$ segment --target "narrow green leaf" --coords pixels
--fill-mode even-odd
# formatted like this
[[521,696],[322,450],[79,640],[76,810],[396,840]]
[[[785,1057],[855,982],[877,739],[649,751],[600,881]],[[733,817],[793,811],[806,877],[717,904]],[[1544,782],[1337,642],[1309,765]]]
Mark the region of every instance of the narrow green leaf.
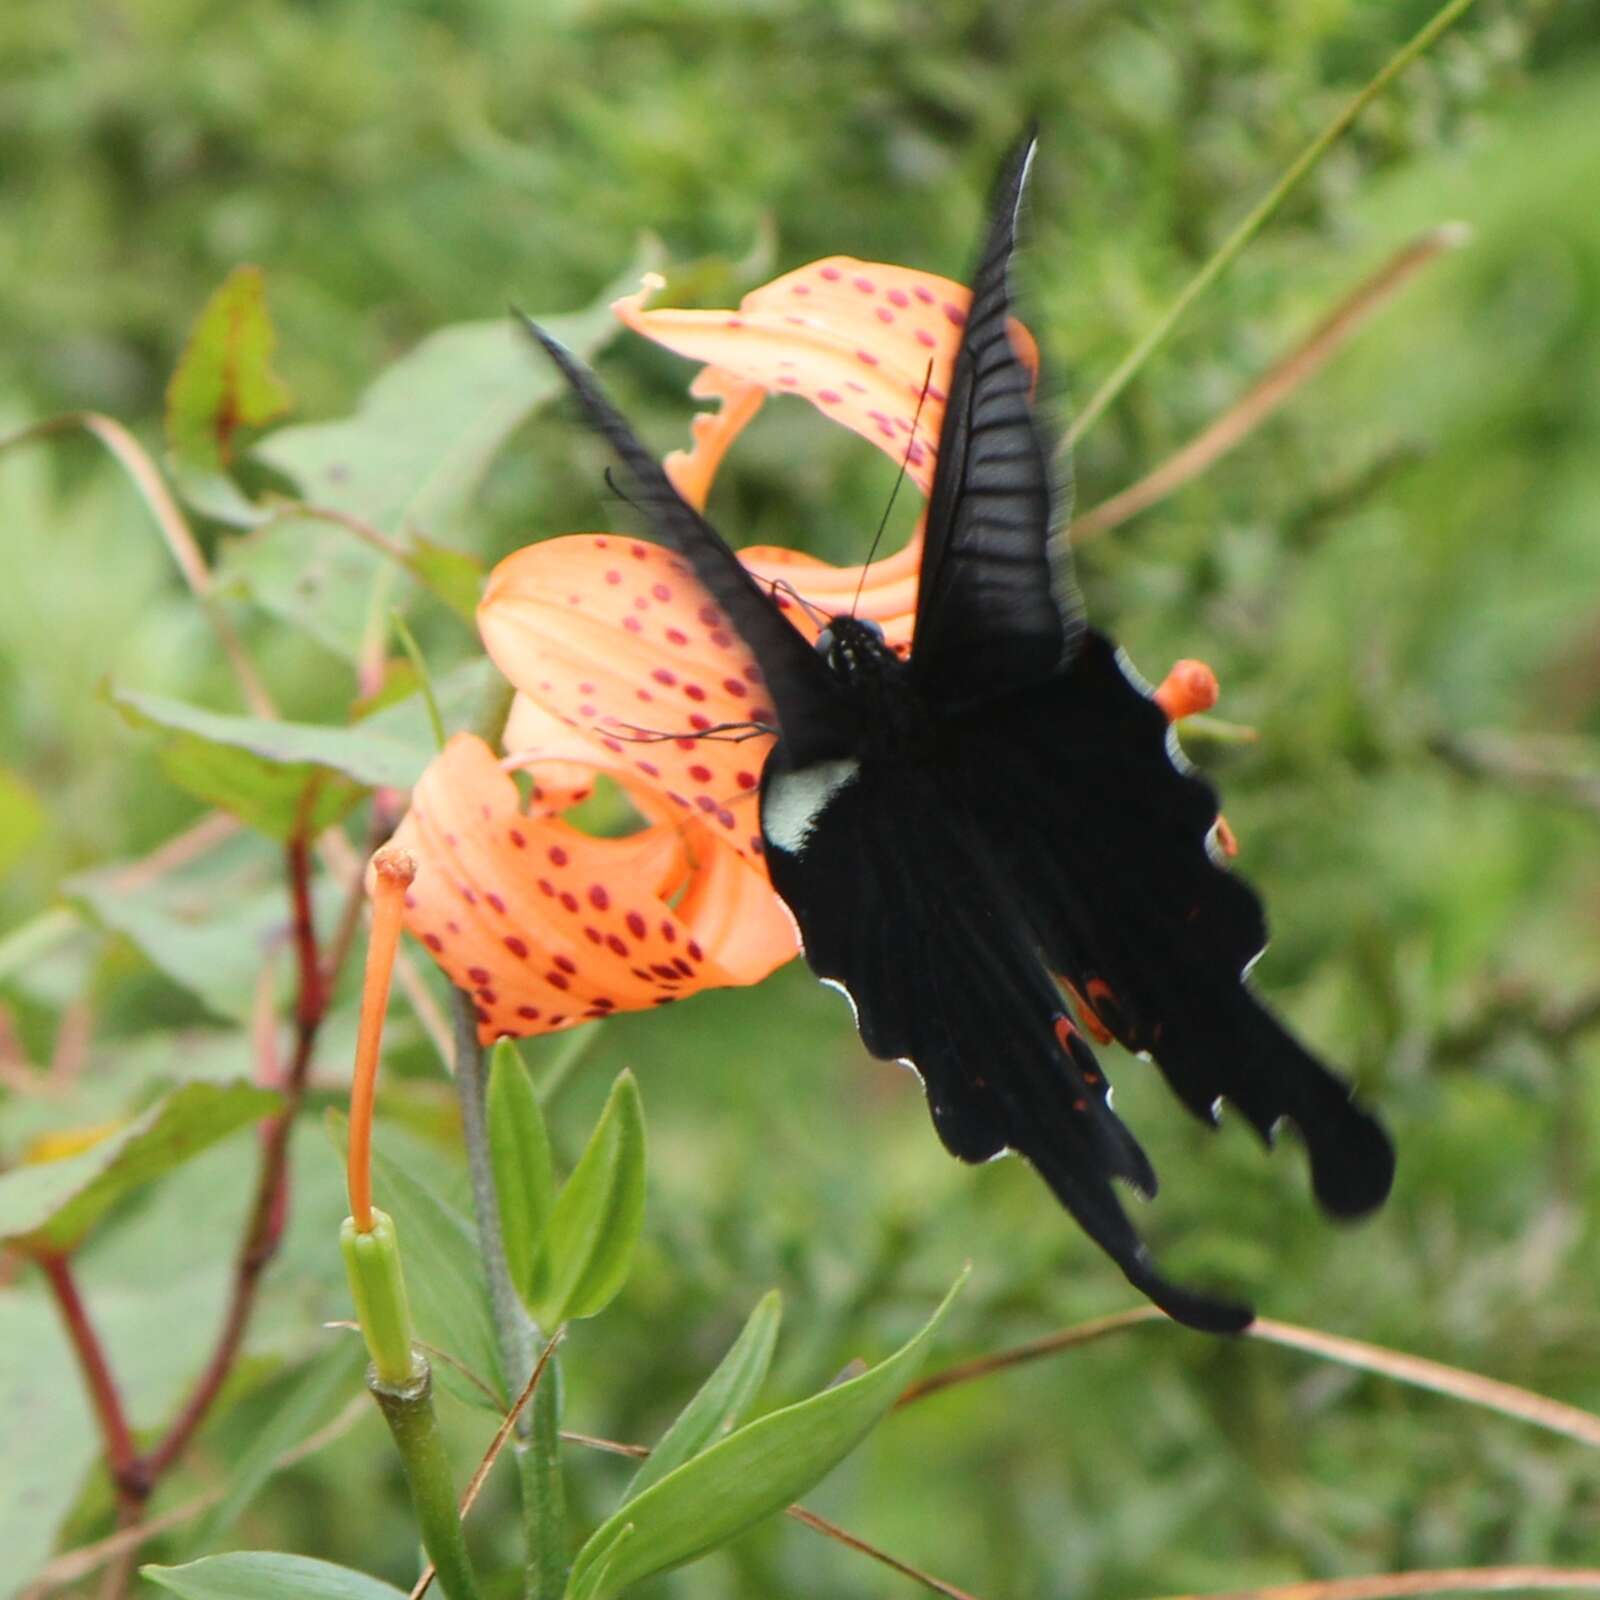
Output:
[[548,1132],[528,1071],[511,1040],[502,1040],[492,1052],[488,1093],[489,1143],[506,1257],[514,1285],[526,1299],[532,1293],[536,1249],[554,1206],[555,1192]]
[[626,1504],[703,1450],[732,1432],[753,1402],[769,1370],[781,1320],[781,1295],[774,1289],[761,1299],[725,1357],[644,1461],[623,1494],[622,1503]]
[[[897,1352],[862,1375],[756,1421],[700,1453],[622,1507],[598,1529],[575,1558],[568,1597],[603,1600],[642,1579],[677,1566],[718,1547],[770,1514],[781,1511],[821,1480],[873,1430],[910,1379],[966,1277],[964,1272],[924,1328]],[[633,1534],[619,1550],[613,1548],[619,1527],[631,1526]],[[609,1553],[609,1566],[599,1574],[600,1559]]]
[[644,1203],[645,1133],[637,1086],[631,1073],[624,1071],[616,1080],[596,1128],[578,1164],[556,1200],[535,1257],[531,1303],[543,1327],[554,1328],[566,1321],[595,1315],[609,1303],[625,1282],[642,1222]]
[[259,267],[244,264],[235,268],[207,302],[193,328],[167,389],[165,422],[168,445],[175,466],[219,473],[229,465],[238,428],[262,426],[284,413],[291,404],[290,392],[269,367],[275,336],[266,306],[264,277]]
[[[633,1522],[623,1521],[613,1526],[605,1543],[594,1550],[590,1562],[580,1578],[575,1572],[567,1588],[567,1600],[592,1600],[604,1591],[608,1576],[623,1547],[637,1533]],[[595,1545],[593,1538],[588,1544]]]
[[[407,787],[414,783],[433,751],[419,750],[368,729],[299,724],[214,712],[160,696],[112,688],[110,698],[131,724],[162,731],[162,760],[169,777],[186,790],[233,813],[253,828],[281,840],[300,828],[317,831],[333,822],[370,787]],[[317,789],[307,808],[304,797],[314,784]]]
[[68,1250],[127,1193],[149,1183],[241,1127],[268,1114],[280,1104],[280,1096],[239,1080],[224,1085],[195,1081],[172,1090],[117,1133],[81,1153],[56,1161],[18,1167],[0,1176],[0,1237],[33,1250]]
[[274,1552],[237,1552],[207,1557],[180,1567],[144,1565],[140,1575],[187,1600],[406,1600],[404,1591],[353,1569],[297,1555]]

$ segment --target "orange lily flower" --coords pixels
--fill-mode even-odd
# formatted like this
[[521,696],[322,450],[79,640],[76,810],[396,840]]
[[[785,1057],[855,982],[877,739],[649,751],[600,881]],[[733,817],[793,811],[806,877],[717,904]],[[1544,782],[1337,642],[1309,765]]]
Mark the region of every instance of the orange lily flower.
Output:
[[[563,536],[518,550],[493,571],[477,613],[486,650],[517,690],[499,758],[476,736],[458,734],[421,777],[395,842],[415,856],[420,870],[405,899],[405,924],[476,1005],[480,1036],[529,1035],[675,1000],[705,987],[754,983],[799,952],[795,925],[767,882],[757,810],[760,771],[773,739],[758,727],[773,720],[754,658],[677,554],[633,537],[606,533]],[[737,311],[645,310],[653,281],[612,308],[628,327],[705,365],[689,391],[721,405],[694,418],[692,448],[669,455],[664,466],[684,499],[702,509],[724,453],[770,394],[795,393],[885,451],[927,495],[968,289],[947,279],[901,267],[834,256],[796,270],[748,294]],[[903,550],[867,567],[836,567],[791,549],[752,546],[739,554],[808,638],[822,618],[851,609],[880,623],[897,649],[910,649],[921,530]],[[643,823],[625,838],[594,837],[565,819],[602,775],[621,788]],[[1162,703],[1172,716],[1203,708],[1204,685],[1185,662]],[[1036,371],[1033,339],[1015,322],[1012,337]],[[715,730],[757,725],[738,740]]]

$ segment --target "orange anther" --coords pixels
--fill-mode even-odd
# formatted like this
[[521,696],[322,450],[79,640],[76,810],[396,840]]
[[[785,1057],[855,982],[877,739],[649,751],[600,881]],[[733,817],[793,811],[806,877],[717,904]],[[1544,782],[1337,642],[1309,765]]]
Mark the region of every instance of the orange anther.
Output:
[[1219,687],[1215,674],[1203,661],[1185,659],[1176,663],[1153,696],[1171,722],[1211,709],[1219,698]]

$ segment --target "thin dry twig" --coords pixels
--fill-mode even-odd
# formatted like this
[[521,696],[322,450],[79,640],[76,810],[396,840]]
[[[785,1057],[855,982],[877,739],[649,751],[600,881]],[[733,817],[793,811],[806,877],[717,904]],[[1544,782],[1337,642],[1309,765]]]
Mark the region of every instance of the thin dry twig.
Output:
[[835,1541],[884,1565],[948,1600],[977,1600],[971,1593],[921,1570],[899,1559],[802,1506],[796,1505],[787,1508],[787,1516]]
[[1192,481],[1237,446],[1309,381],[1356,333],[1429,263],[1468,240],[1471,231],[1462,223],[1450,223],[1428,230],[1403,247],[1353,290],[1293,349],[1278,361],[1231,406],[1144,478],[1080,515],[1073,521],[1069,536],[1078,544],[1115,528]]
[[[1600,1449],[1600,1416],[1526,1389],[1426,1358],[1268,1318],[1257,1318],[1241,1336],[1293,1349],[1489,1409]],[[896,1406],[903,1406],[947,1388],[1073,1348],[1128,1328],[1171,1319],[1154,1306],[1145,1306],[1080,1324],[1033,1341],[936,1372],[903,1391]]]
[[198,600],[254,715],[275,717],[275,707],[230,621],[215,601],[211,573],[186,519],[153,460],[129,431],[114,419],[95,412],[72,412],[36,423],[0,440],[0,449],[76,428],[89,432],[115,457],[134,484],[156,524],[187,586]]
[[900,1395],[896,1403],[898,1409],[945,1389],[1095,1341],[1128,1328],[1154,1321],[1167,1321],[1165,1314],[1153,1306],[1143,1306],[1089,1321],[1017,1346],[945,1368],[913,1383]]
[[[786,1508],[786,1514],[803,1525],[909,1578],[948,1600],[978,1600],[972,1594],[907,1563],[803,1506],[796,1504]],[[563,1429],[560,1437],[565,1441],[608,1453],[635,1458],[647,1458],[651,1452],[646,1446],[621,1442]],[[419,1600],[420,1591],[414,1591],[409,1600]]]
[[1365,1342],[1259,1317],[1245,1332],[1246,1337],[1291,1348],[1489,1409],[1594,1447],[1600,1447],[1600,1416],[1523,1388],[1425,1358],[1397,1352]]
[[[137,1526],[131,1527],[57,1556],[38,1572],[30,1586],[19,1594],[16,1600],[42,1600],[66,1585],[82,1579],[119,1556],[153,1538],[189,1522],[222,1501],[230,1491],[228,1483],[207,1490]],[[371,1411],[366,1395],[357,1395],[325,1425],[279,1456],[272,1465],[268,1476],[284,1471],[344,1436]]]
[[1600,1568],[1564,1568],[1531,1565],[1476,1568],[1439,1569],[1297,1583],[1240,1590],[1164,1597],[1164,1600],[1377,1600],[1452,1592],[1502,1592],[1516,1590],[1569,1590],[1585,1592],[1600,1590]]
[[[565,1334],[565,1328],[559,1328],[546,1344],[522,1390],[504,1418],[472,1477],[460,1501],[459,1514],[464,1518],[471,1509],[499,1455],[510,1438],[521,1415],[533,1397],[547,1365]],[[409,1600],[421,1600],[435,1576],[435,1566],[429,1561],[410,1593]]]

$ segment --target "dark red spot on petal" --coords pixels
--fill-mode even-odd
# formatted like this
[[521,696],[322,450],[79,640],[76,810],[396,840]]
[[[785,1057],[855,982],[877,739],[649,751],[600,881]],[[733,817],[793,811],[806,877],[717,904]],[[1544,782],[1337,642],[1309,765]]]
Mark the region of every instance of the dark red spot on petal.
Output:
[[568,864],[569,857],[565,849],[559,846],[551,846],[547,852],[549,861],[557,867],[563,867]]
[[503,941],[506,948],[518,959],[527,959],[530,950],[524,940],[516,936],[506,936]]
[[637,911],[630,911],[626,917],[626,924],[636,938],[643,939],[647,932],[647,925],[643,916]]
[[578,908],[578,902],[575,895],[568,891],[563,891],[559,896],[560,903],[567,912],[575,912]]
[[691,939],[687,947],[688,953],[691,959],[696,962],[700,962],[704,960],[704,954],[702,949],[696,941]]
[[699,764],[689,767],[689,776],[697,782],[704,783],[709,782],[713,776],[710,768]]
[[520,1005],[516,1013],[519,1018],[530,1021],[538,1020],[541,1014],[539,1008],[531,1005]]
[[588,897],[591,904],[595,909],[603,911],[608,908],[610,902],[608,891],[600,883],[591,886],[588,892]]
[[566,975],[558,971],[551,971],[544,974],[544,980],[551,986],[560,990],[568,990],[570,986],[570,980]]
[[735,773],[735,781],[741,789],[747,790],[754,789],[757,785],[757,776],[749,771],[742,770]]
[[470,981],[475,985],[487,985],[491,980],[492,975],[488,970],[478,966],[469,967],[467,975]]
[[435,933],[430,932],[423,935],[423,941],[428,948],[436,953],[443,951],[443,940]]
[[621,957],[626,957],[629,952],[629,948],[621,938],[614,934],[608,934],[605,939],[606,946],[615,954]]

